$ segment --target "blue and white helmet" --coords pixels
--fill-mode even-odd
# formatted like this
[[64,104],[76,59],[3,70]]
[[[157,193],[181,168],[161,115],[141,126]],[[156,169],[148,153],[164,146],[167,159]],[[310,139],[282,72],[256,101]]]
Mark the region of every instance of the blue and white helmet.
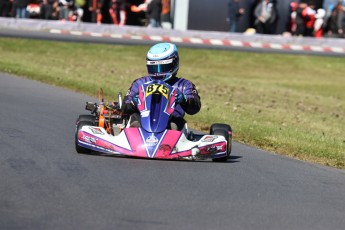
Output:
[[176,45],[169,43],[158,43],[150,48],[147,54],[147,59],[146,57],[148,74],[152,80],[162,80],[166,81],[174,75],[176,75],[179,68],[179,58],[178,51]]

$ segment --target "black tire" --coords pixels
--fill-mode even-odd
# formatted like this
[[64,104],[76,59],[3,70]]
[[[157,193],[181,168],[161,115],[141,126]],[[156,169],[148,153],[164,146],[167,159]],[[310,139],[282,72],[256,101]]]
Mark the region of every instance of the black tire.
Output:
[[210,129],[210,134],[212,135],[216,135],[223,136],[227,141],[227,155],[223,157],[212,159],[215,162],[226,162],[229,157],[231,153],[232,143],[232,130],[230,126],[231,125],[223,124],[213,124]]
[[227,124],[215,123],[216,124],[212,124],[210,128],[210,135],[214,130],[218,129],[221,129],[232,132],[232,130],[231,126]]
[[78,133],[79,131],[82,127],[87,125],[88,126],[93,126],[93,123],[91,121],[87,121],[85,120],[83,121],[79,121],[76,127],[75,136],[75,147],[77,152],[80,153],[90,153],[93,151],[89,149],[88,149],[78,145]]
[[211,136],[212,134],[215,130],[220,129],[224,130],[228,133],[229,133],[228,150],[229,153],[227,154],[229,155],[231,154],[232,146],[232,130],[231,126],[227,124],[215,123],[216,124],[212,124],[210,128],[210,132]]
[[77,120],[77,126],[79,122],[84,121],[88,121],[92,123],[92,125],[96,125],[96,117],[93,115],[79,115],[79,116]]

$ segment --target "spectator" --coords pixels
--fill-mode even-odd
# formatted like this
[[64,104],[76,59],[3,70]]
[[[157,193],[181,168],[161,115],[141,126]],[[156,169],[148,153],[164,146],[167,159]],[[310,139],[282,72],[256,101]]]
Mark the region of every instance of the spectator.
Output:
[[74,3],[73,0],[59,0],[59,19],[63,21],[68,21],[69,19],[70,12],[70,8],[72,7]]
[[84,15],[84,9],[86,2],[85,0],[75,0],[74,9],[74,17],[75,17],[74,21],[80,22],[80,20],[81,22]]
[[287,28],[287,32],[288,30],[291,34],[292,35],[296,35],[297,26],[296,19],[298,4],[297,2],[293,1],[290,4],[290,17],[288,21]]
[[8,17],[10,16],[11,4],[10,0],[0,0],[0,17]]
[[86,1],[84,0],[75,0],[74,17],[73,21],[78,21],[78,22],[82,21],[82,20],[84,13],[84,8]]
[[101,10],[103,6],[103,1],[105,0],[88,0],[88,4],[89,10],[91,13],[91,22],[97,22],[97,24],[101,24],[102,20],[102,14]]
[[10,17],[11,8],[11,4],[10,0],[0,0],[0,17]]
[[171,14],[171,1],[169,0],[162,0],[162,4],[161,21],[162,21],[161,23],[163,28],[171,29],[172,28],[171,17],[170,12]]
[[338,0],[324,0],[323,8],[326,10],[326,21],[328,20],[331,15],[331,13],[334,9],[336,5],[336,2],[333,2]]
[[256,32],[258,33],[271,34],[271,27],[274,22],[275,22],[276,17],[276,13],[274,7],[274,5],[271,0],[262,0],[256,7],[254,13],[256,20],[255,19],[255,24]]
[[75,21],[80,22],[82,20],[84,13],[85,0],[74,0],[74,4],[72,4],[69,8],[68,20],[71,21]]
[[151,3],[151,0],[144,0],[143,3],[139,4],[138,6],[134,4],[129,3],[130,5],[130,11],[136,13],[142,12],[146,12],[147,10],[147,6],[150,1]]
[[344,38],[345,32],[345,2],[343,2],[340,8],[339,13],[337,24],[338,26],[338,34],[340,38]]
[[31,18],[35,19],[40,18],[40,13],[41,1],[39,0],[30,0],[28,5],[26,9],[27,11],[27,18]]
[[320,8],[321,9],[318,9],[316,14],[315,17],[316,19],[314,25],[314,37],[319,38],[323,37],[324,31],[324,19],[326,15],[326,11],[325,10]]
[[228,20],[229,24],[230,32],[237,32],[237,28],[238,18],[245,13],[243,8],[240,8],[240,0],[230,0],[228,3]]
[[326,25],[325,32],[325,36],[329,37],[333,37],[337,36],[338,32],[337,21],[337,11],[333,9],[331,13],[331,14],[327,20]]
[[13,4],[14,10],[15,8],[16,18],[27,18],[27,11],[26,9],[29,3],[29,0],[14,0]]
[[152,0],[152,1],[148,3],[147,9],[147,13],[149,21],[149,23],[148,27],[154,28],[161,27],[161,20],[162,4],[161,0]]
[[126,21],[126,17],[125,4],[124,0],[110,0],[109,3],[110,1],[109,11],[113,24],[122,26],[125,25]]
[[58,0],[54,0],[53,6],[52,19],[54,20],[58,20],[59,18],[59,11]]
[[148,19],[147,10],[148,4],[152,1],[150,0],[127,0],[127,1],[126,9],[127,15],[126,25],[145,26],[149,25],[148,24]]
[[[249,23],[248,28],[251,29],[255,28],[255,22],[256,20],[255,13],[254,13],[256,8],[262,0],[253,0],[252,4],[249,5],[251,6],[247,9],[248,15],[247,15],[249,18]],[[254,30],[255,32],[255,29]]]
[[52,19],[53,19],[53,6],[56,1],[57,0],[43,0],[40,7],[40,18],[43,19],[47,19],[45,20]]
[[299,36],[303,36],[305,33],[305,26],[306,28],[305,21],[305,17],[303,13],[307,6],[307,4],[302,2],[301,4],[300,2],[296,10],[296,35]]
[[302,15],[305,21],[305,30],[303,35],[305,36],[309,36],[309,37],[313,36],[314,27],[316,11],[315,10],[315,5],[311,0],[310,5],[307,5],[302,12]]
[[345,17],[344,6],[342,6],[341,2],[339,2],[332,11],[330,16],[327,22],[326,28],[326,32],[328,37],[338,37],[343,38],[344,36]]

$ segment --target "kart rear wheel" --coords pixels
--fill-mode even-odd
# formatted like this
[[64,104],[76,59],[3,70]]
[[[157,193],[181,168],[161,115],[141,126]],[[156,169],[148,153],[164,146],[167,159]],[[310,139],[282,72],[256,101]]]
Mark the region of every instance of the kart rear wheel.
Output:
[[79,121],[76,128],[75,135],[75,147],[77,152],[80,153],[90,153],[93,151],[89,149],[88,149],[78,145],[78,135],[79,131],[82,127],[87,125],[88,126],[93,126],[94,124],[94,123],[90,121],[85,120],[83,121]]
[[230,126],[226,124],[213,124],[210,129],[210,134],[212,135],[216,135],[223,136],[227,141],[227,155],[223,157],[211,159],[215,162],[223,162],[227,161],[228,158],[231,153],[232,141],[232,130]]

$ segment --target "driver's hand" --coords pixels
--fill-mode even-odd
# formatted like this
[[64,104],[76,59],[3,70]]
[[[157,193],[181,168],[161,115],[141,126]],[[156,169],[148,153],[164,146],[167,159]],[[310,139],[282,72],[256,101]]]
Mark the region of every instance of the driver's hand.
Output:
[[132,104],[134,104],[134,106],[137,106],[139,101],[139,96],[138,95],[134,95],[132,98]]
[[178,90],[176,95],[175,97],[175,101],[177,104],[181,104],[185,102],[186,102],[186,96],[179,90]]

